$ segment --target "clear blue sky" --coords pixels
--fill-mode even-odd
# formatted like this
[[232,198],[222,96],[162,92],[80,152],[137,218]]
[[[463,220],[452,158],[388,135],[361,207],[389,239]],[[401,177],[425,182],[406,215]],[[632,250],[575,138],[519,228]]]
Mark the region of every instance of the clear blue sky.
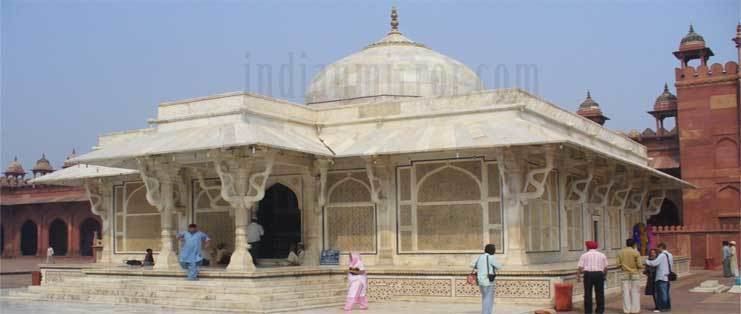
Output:
[[[517,65],[535,65],[538,72],[537,83],[532,80],[524,87],[565,108],[575,110],[589,88],[610,119],[607,126],[615,130],[641,129],[655,125],[647,113],[666,81],[673,85],[675,60],[672,55],[691,22],[717,55],[710,61],[738,60],[736,49],[731,41],[740,15],[739,0],[672,0],[456,1],[181,1],[82,1],[2,1],[2,117],[2,168],[17,154],[28,171],[44,151],[57,168],[72,148],[84,153],[95,145],[97,134],[146,127],[146,119],[154,117],[158,102],[234,91],[259,89],[253,76],[248,87],[245,81],[246,65],[268,64],[276,74],[293,54],[295,71],[293,94],[281,93],[277,82],[273,83],[273,96],[303,103],[303,81],[309,80],[320,65],[327,64],[356,51],[387,33],[390,6],[398,6],[402,33],[474,68],[484,64],[490,69],[482,75],[488,88],[513,86]],[[309,65],[305,80],[298,72],[300,64]],[[509,83],[502,79],[505,70],[509,75]]]

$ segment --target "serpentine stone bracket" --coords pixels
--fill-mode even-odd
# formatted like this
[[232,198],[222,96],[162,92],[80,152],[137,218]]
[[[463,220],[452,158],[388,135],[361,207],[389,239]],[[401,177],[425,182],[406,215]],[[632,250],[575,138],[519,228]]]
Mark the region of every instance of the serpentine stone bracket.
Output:
[[592,203],[594,207],[603,208],[607,206],[609,202],[609,196],[613,186],[617,182],[619,178],[615,174],[615,165],[610,163],[607,175],[609,178],[608,182],[604,184],[596,186],[593,190],[592,197]]
[[638,212],[642,209],[649,191],[648,187],[649,187],[647,179],[643,179],[640,184],[640,188],[641,192],[639,193],[631,193],[628,202],[628,206],[624,207],[624,213],[634,213]]
[[108,222],[110,206],[111,205],[112,189],[110,185],[107,185],[100,181],[86,180],[84,184],[85,190],[91,206],[92,213],[100,217],[102,221],[102,228],[104,232],[109,226]]
[[630,194],[630,192],[633,188],[633,184],[631,180],[624,180],[628,183],[627,184],[623,189],[616,189],[614,192],[613,196],[614,200],[617,204],[616,206],[621,212],[626,207],[627,201]]
[[327,179],[328,171],[329,167],[333,164],[333,160],[326,158],[323,158],[315,160],[315,169],[317,169],[319,174],[319,190],[317,194],[317,199],[318,205],[316,210],[319,214],[326,203],[327,191]]
[[178,165],[171,163],[158,161],[154,158],[144,158],[138,159],[140,175],[146,188],[146,198],[149,203],[160,211],[170,210],[183,212],[184,206],[179,207],[179,211],[177,205],[178,201],[183,203],[186,194],[184,181],[179,174],[180,172]]
[[[208,185],[200,169],[192,169],[195,175],[200,187],[205,193],[209,201],[209,205],[212,209],[225,210],[230,210],[231,206],[218,205],[220,200],[224,200],[221,194],[221,184],[217,183],[212,185]],[[211,191],[217,191],[215,196],[211,194]]]
[[[551,146],[547,146],[545,149],[545,165],[541,168],[531,169],[526,175],[526,180],[522,191],[519,195],[520,201],[524,203],[531,199],[535,199],[541,197],[545,190],[545,186],[547,183],[548,177],[554,166],[555,147]],[[534,191],[527,192],[530,186],[534,187]],[[541,180],[535,177],[541,174]]]
[[659,194],[651,197],[649,200],[647,208],[644,213],[644,217],[647,218],[654,215],[659,214],[663,202],[666,197],[666,189],[663,188],[659,190]]
[[586,203],[588,200],[588,193],[590,184],[594,177],[594,166],[590,163],[587,169],[587,177],[582,179],[576,180],[572,182],[570,190],[571,195],[576,195],[578,198],[577,202],[582,203]]
[[221,181],[221,197],[233,206],[238,207],[250,208],[255,203],[259,201],[264,197],[265,191],[265,186],[270,175],[274,164],[276,151],[266,151],[264,155],[264,160],[265,164],[261,172],[250,173],[257,163],[256,157],[244,157],[224,156],[218,153],[214,162],[216,171]]
[[372,156],[374,157],[365,158],[366,163],[365,166],[367,175],[370,183],[371,193],[371,199],[374,204],[379,205],[382,201],[385,196],[383,192],[383,181],[388,178],[385,170],[383,165],[387,164],[380,158],[376,156]]

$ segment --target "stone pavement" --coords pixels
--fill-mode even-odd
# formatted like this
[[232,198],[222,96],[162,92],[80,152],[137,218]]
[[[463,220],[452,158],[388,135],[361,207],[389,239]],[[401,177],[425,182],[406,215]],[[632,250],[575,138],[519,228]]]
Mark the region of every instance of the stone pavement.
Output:
[[[62,314],[107,313],[124,313],[173,314],[195,314],[218,313],[211,311],[207,312],[178,309],[168,309],[155,306],[141,305],[113,305],[58,303],[30,301],[0,300],[0,314],[19,314],[48,313]],[[419,313],[442,314],[480,314],[480,308],[478,304],[446,304],[403,302],[394,302],[381,304],[371,304],[370,309],[363,311],[357,310],[353,313],[374,314],[402,314]],[[520,314],[532,313],[532,307],[526,306],[501,306],[497,305],[496,313]],[[320,309],[295,312],[292,314],[324,314],[345,313],[341,308],[326,308]]]
[[[732,285],[732,280],[729,278],[723,278],[720,271],[709,271],[693,269],[691,275],[685,277],[681,277],[678,282],[672,283],[671,290],[672,309],[671,313],[676,314],[737,314],[741,313],[741,295],[737,294],[725,293],[716,294],[710,293],[699,293],[689,292],[689,290],[699,285],[702,281],[709,280],[717,280],[724,285]],[[622,297],[619,293],[618,295],[607,296],[606,309],[605,314],[622,313]],[[642,313],[651,313],[654,307],[653,299],[649,296],[642,296],[641,303],[642,309]],[[571,314],[583,313],[582,303],[575,306],[578,311],[566,312],[560,312],[558,313]]]
[[[38,264],[45,262],[45,257],[28,257],[6,258],[0,259],[0,288],[15,288],[27,286],[31,284],[31,276],[29,272],[39,270]],[[60,264],[76,264],[93,262],[91,257],[56,257],[55,263]]]

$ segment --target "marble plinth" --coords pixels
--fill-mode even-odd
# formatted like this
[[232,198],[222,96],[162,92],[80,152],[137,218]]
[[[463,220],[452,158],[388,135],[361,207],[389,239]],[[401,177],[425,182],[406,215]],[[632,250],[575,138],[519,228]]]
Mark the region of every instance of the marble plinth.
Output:
[[699,286],[689,290],[691,292],[708,293],[721,293],[728,290],[730,288],[727,286],[721,285],[718,280],[708,280],[702,282]]

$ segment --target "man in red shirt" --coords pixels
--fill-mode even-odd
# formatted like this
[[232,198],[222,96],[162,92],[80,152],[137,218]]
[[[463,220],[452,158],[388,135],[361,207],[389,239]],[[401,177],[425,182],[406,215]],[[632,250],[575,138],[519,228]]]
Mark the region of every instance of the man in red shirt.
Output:
[[599,246],[596,241],[586,241],[586,247],[588,251],[581,256],[578,263],[577,281],[581,281],[582,273],[584,278],[584,314],[591,314],[593,309],[592,304],[592,293],[593,289],[596,296],[596,314],[604,314],[604,286],[608,264],[607,257],[602,253],[596,250]]

